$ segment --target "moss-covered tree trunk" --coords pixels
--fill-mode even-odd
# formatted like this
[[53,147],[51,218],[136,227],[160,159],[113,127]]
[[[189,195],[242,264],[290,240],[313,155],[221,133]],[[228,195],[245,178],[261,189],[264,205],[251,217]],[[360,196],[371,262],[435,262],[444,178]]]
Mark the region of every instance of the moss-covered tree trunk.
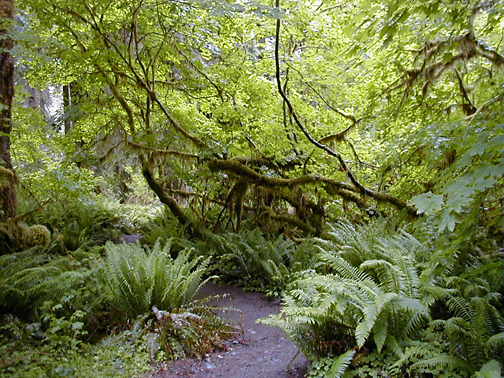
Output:
[[14,93],[14,62],[10,52],[14,43],[9,35],[14,18],[14,4],[13,0],[0,0],[0,104],[0,222],[5,222],[7,219],[15,217],[17,210],[17,200],[15,184],[15,175],[11,160],[10,149],[10,135],[12,128],[12,104]]

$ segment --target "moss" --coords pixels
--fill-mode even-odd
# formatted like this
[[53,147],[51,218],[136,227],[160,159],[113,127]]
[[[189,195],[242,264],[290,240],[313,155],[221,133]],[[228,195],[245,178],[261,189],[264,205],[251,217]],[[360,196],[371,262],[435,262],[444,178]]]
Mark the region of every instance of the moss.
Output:
[[50,242],[51,234],[49,230],[45,226],[41,225],[35,225],[30,227],[20,224],[19,226],[18,233],[20,236],[20,245],[24,248],[28,248],[38,246],[48,247]]

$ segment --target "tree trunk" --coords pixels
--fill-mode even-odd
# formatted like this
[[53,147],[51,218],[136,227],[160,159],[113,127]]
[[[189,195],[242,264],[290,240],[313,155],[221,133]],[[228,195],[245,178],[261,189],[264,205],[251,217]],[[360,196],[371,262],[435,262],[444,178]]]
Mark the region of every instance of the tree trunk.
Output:
[[10,52],[14,44],[13,40],[8,36],[14,19],[14,4],[13,0],[0,0],[0,16],[3,20],[0,32],[0,222],[5,222],[7,219],[15,217],[17,212],[16,179],[15,173],[12,164],[10,153],[10,135],[12,128],[12,104],[14,93],[14,62]]
[[72,95],[72,87],[71,83],[67,83],[69,84],[64,85],[62,89],[63,89],[63,103],[64,111],[66,115],[64,126],[65,135],[69,134],[71,130],[72,130],[74,125],[72,120],[71,113],[72,112],[71,107],[73,106]]

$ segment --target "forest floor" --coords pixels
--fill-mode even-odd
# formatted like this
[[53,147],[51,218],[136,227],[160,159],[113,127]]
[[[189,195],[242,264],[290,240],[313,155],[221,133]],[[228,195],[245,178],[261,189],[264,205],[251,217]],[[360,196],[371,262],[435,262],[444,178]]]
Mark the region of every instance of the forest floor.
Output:
[[205,297],[211,295],[227,293],[231,296],[219,300],[219,306],[231,306],[242,311],[227,311],[220,315],[242,325],[244,333],[228,343],[227,351],[211,353],[203,360],[178,360],[159,367],[154,373],[149,374],[149,378],[178,378],[182,377],[207,378],[221,377],[232,378],[300,378],[305,376],[307,370],[308,362],[302,354],[298,355],[287,372],[287,367],[297,352],[297,348],[279,329],[256,323],[256,320],[279,312],[280,306],[278,302],[269,301],[263,294],[255,292],[247,292],[240,288],[209,283],[199,292],[199,297]]

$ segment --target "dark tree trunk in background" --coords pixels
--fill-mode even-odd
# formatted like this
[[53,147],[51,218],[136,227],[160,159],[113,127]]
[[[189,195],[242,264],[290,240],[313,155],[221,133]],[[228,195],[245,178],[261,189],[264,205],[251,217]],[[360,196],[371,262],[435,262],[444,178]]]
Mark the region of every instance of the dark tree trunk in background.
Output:
[[63,101],[64,111],[66,114],[65,125],[64,123],[65,134],[69,134],[70,132],[73,128],[73,122],[70,115],[71,111],[72,103],[72,87],[70,83],[67,83],[69,84],[63,86]]
[[14,44],[13,40],[8,37],[14,18],[14,4],[13,0],[0,0],[0,104],[0,221],[4,222],[8,219],[16,216],[17,211],[16,180],[10,153],[10,135],[12,128],[12,104],[14,93],[14,62],[10,52]]

